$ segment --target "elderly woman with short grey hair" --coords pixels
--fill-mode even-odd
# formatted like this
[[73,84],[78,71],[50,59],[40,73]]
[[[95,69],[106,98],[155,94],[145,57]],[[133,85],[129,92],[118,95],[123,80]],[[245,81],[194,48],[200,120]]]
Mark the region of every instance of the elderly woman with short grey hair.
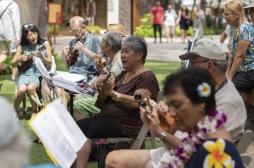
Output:
[[[89,51],[88,49],[84,48],[84,52],[92,57],[96,63],[98,69],[101,75],[96,79],[91,82],[91,85],[96,88],[97,85],[102,82],[109,72],[111,73],[111,77],[114,78],[123,70],[122,65],[121,58],[121,54],[120,52],[122,44],[122,36],[118,33],[113,32],[109,32],[103,35],[102,41],[100,45],[101,51],[102,53],[106,63],[102,63],[102,57],[96,54]],[[74,107],[75,111],[74,115],[77,120],[93,115],[100,112],[99,108],[95,106],[95,102],[97,101],[97,96],[92,97],[80,95],[77,98],[74,102]]]
[[101,112],[91,117],[77,121],[77,123],[87,138],[88,138],[83,147],[78,154],[76,165],[76,167],[82,167],[86,166],[91,150],[91,140],[103,138],[126,137],[136,137],[143,123],[140,118],[139,107],[133,95],[142,90],[146,90],[148,95],[153,99],[156,100],[159,89],[158,82],[153,72],[145,67],[144,64],[147,54],[147,43],[142,37],[130,36],[123,40],[121,52],[121,57],[123,68],[124,70],[113,80],[110,78],[106,81],[99,83],[97,87],[100,94],[104,95],[105,101],[100,105]]

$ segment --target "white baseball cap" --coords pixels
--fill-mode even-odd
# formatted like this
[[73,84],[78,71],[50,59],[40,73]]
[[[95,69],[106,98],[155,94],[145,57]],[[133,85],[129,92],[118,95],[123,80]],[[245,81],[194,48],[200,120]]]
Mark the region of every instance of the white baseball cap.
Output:
[[13,139],[17,134],[20,130],[21,126],[20,128],[19,122],[17,119],[16,113],[15,113],[14,109],[11,104],[7,102],[4,98],[0,97],[0,108],[1,106],[0,115],[0,146],[5,145],[12,141]]
[[228,50],[226,46],[213,38],[202,38],[195,43],[193,48],[191,52],[184,54],[179,56],[180,59],[185,60],[191,59],[192,57],[196,55],[206,58],[214,60],[220,60],[222,61],[225,60],[225,62],[228,58]]

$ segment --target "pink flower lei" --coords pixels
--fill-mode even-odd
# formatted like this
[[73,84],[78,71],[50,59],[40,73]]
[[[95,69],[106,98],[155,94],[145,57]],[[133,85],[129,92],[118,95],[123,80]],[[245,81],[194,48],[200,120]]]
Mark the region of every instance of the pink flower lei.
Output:
[[197,127],[198,128],[194,130],[190,132],[189,132],[187,137],[183,139],[181,144],[177,146],[175,150],[170,151],[171,155],[168,166],[168,168],[183,168],[192,155],[197,150],[198,146],[204,142],[207,138],[208,133],[213,132],[215,132],[217,128],[221,127],[226,121],[226,116],[224,113],[215,111],[209,111],[208,115],[206,116],[205,116],[204,120],[198,122]]

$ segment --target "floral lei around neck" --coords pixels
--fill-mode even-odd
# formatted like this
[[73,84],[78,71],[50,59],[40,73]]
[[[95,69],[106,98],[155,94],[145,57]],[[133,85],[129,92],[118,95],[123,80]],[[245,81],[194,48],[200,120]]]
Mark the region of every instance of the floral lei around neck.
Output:
[[210,111],[208,115],[205,116],[203,120],[198,122],[197,127],[196,129],[192,131],[187,133],[188,135],[187,137],[183,139],[181,144],[177,146],[175,150],[170,150],[171,156],[169,161],[168,168],[183,168],[188,161],[191,157],[193,153],[197,151],[198,146],[204,142],[208,137],[208,133],[215,132],[217,128],[220,128],[226,121],[226,116],[223,112],[211,111]]

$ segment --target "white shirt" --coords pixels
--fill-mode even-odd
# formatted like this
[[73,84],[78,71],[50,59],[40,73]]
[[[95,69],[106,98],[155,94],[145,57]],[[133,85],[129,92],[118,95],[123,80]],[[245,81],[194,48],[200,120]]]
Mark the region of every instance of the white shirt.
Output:
[[242,98],[236,89],[233,83],[229,81],[223,86],[223,87],[216,92],[215,96],[216,102],[216,106],[218,111],[223,111],[227,116],[227,120],[225,124],[226,131],[230,131],[229,132],[233,140],[234,141],[238,140],[241,134],[244,130],[244,128],[247,116],[245,105]]
[[167,10],[166,10],[164,15],[165,17],[165,23],[163,23],[167,26],[175,26],[175,21],[177,17],[175,10],[172,9],[171,11]]
[[8,5],[12,2],[12,3],[3,14],[1,18],[0,19],[0,40],[11,40],[20,39],[21,24],[20,23],[20,13],[19,8],[17,4],[14,0],[0,0],[0,14],[5,10]]

